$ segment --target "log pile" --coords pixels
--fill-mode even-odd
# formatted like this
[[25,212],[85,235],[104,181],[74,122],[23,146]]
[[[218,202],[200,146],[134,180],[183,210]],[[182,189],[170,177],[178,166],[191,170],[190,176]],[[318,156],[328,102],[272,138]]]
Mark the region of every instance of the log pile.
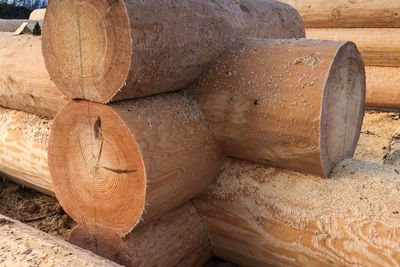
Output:
[[347,0],[330,1],[328,0],[281,0],[291,5],[299,11],[305,23],[307,38],[327,40],[335,40],[352,41],[356,43],[363,57],[366,67],[367,90],[366,101],[366,105],[370,107],[391,108],[400,108],[400,93],[398,75],[400,72],[400,15],[400,2],[396,1],[366,0],[357,1]]
[[[239,201],[225,212],[205,200],[213,196],[213,188],[222,184],[221,192],[232,190],[243,181],[240,193],[262,203],[275,202],[281,193],[274,199],[247,184],[246,177],[238,177],[255,166],[267,174],[273,169],[264,165],[287,169],[288,184],[297,177],[310,177],[324,185],[330,173],[340,170],[341,160],[352,157],[360,134],[365,100],[365,72],[363,59],[353,42],[305,40],[304,24],[296,10],[285,4],[269,0],[246,0],[238,2],[189,0],[161,1],[72,1],[51,0],[47,8],[42,37],[0,35],[0,70],[0,141],[0,171],[16,181],[56,196],[63,208],[78,224],[71,234],[71,242],[126,266],[201,266],[213,253],[243,265],[267,262],[247,251],[254,249],[255,253],[285,253],[287,248],[268,249],[273,246],[264,241],[262,233],[246,228],[242,212],[261,223],[264,215],[273,221],[272,235],[279,231],[279,223],[287,214],[275,214],[261,205],[244,212]],[[235,244],[235,237],[213,230],[226,227],[243,233],[241,245]],[[331,255],[320,252],[317,257],[320,262],[329,262]],[[305,259],[312,258],[295,247],[288,254],[300,253]],[[204,193],[221,172],[220,177],[208,193]],[[300,191],[293,196],[308,196],[310,192]],[[307,179],[299,180],[299,185],[308,186]],[[318,189],[324,194],[330,191],[321,185]],[[32,69],[24,69],[28,59],[32,64]],[[278,257],[281,264],[287,263],[287,257]],[[339,262],[347,257],[341,254],[335,258]],[[197,198],[195,207],[192,200],[203,192],[203,197]],[[236,193],[226,199],[236,200]],[[228,223],[239,224],[238,228],[231,227]],[[343,184],[350,183],[345,176]],[[232,240],[234,247],[226,244]]]

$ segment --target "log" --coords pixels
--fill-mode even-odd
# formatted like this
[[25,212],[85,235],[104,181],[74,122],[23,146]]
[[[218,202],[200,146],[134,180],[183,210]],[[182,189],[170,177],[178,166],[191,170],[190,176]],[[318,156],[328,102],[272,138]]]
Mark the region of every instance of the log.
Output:
[[367,87],[366,96],[366,104],[368,107],[385,108],[400,108],[400,68],[388,67],[366,67],[366,83]]
[[310,29],[312,28],[306,30],[307,38],[327,40],[336,40],[351,41],[355,42],[361,53],[365,63],[368,66],[400,67],[400,29],[391,28],[379,29],[370,29],[366,28],[348,29],[341,28],[337,29],[332,28],[316,29]]
[[215,1],[187,0],[160,1],[156,0],[140,1],[134,0],[116,1],[102,0],[98,1],[88,0],[53,0],[48,5],[43,30],[43,53],[50,76],[62,92],[68,97],[89,100],[104,103],[111,101],[147,96],[182,89],[191,84],[213,61],[224,48],[235,40],[245,37],[274,38],[297,38],[305,36],[303,23],[297,11],[286,4],[270,0]]
[[224,154],[208,129],[198,107],[193,101],[179,93],[174,93],[133,101],[117,102],[110,106],[86,101],[75,101],[68,104],[59,112],[54,121],[48,147],[50,173],[53,180],[56,196],[65,210],[76,222],[86,225],[93,225],[108,229],[120,236],[124,236],[131,231],[141,218],[147,223],[155,219],[192,198],[213,181],[224,159]]
[[54,195],[54,191],[48,167],[47,153],[46,149],[52,123],[51,120],[27,113],[19,111],[7,109],[0,107],[0,174],[16,182],[25,186],[30,187],[45,194]]
[[357,1],[351,0],[338,0],[334,1],[326,0],[282,0],[280,1],[288,4],[297,9],[302,17],[307,28],[333,28],[337,27],[348,28],[400,28],[400,3],[395,0],[361,0]]
[[218,58],[217,62],[191,91],[209,122],[210,127],[228,155],[246,160],[323,176],[328,176],[332,167],[340,160],[353,155],[359,136],[364,113],[365,93],[365,77],[363,61],[355,45],[351,43],[299,39],[301,40],[260,40],[239,42],[228,49]]
[[22,223],[0,215],[0,263],[4,266],[81,266],[121,266],[108,260],[101,258],[96,255],[57,238],[53,236],[40,231]]
[[398,196],[400,188],[399,168],[348,159],[337,165],[330,179],[324,179],[291,171],[272,168],[237,160],[227,161],[222,173],[207,193],[194,202],[202,215],[206,217],[211,245],[215,255],[243,266],[264,266],[268,265],[285,266],[395,266],[400,264],[399,238],[400,234],[400,201]]
[[85,226],[79,225],[72,230],[69,241],[77,245],[96,253],[101,256],[110,259],[126,266],[176,266],[180,267],[193,266],[203,266],[204,263],[211,258],[212,254],[205,225],[196,209],[192,203],[189,202],[154,221],[139,228],[135,228],[133,232],[123,239],[115,235],[106,235],[107,231],[103,229],[92,229]]
[[37,21],[44,20],[45,16],[46,10],[45,8],[41,9],[36,9],[32,11],[29,17],[29,20],[32,21]]
[[26,22],[27,24],[28,22],[28,20],[18,19],[0,19],[0,32],[13,32],[17,30],[20,26],[22,24]]
[[41,41],[40,37],[28,36],[14,36],[8,33],[0,33],[0,105],[6,107],[40,115],[50,117],[54,117],[60,108],[67,103],[67,99],[58,91],[55,85],[50,79],[44,64],[43,57],[41,53]]

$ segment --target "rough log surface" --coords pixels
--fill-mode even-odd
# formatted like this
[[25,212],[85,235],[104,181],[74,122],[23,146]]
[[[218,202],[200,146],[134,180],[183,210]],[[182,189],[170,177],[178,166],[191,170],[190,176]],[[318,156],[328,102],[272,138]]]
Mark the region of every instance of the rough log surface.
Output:
[[400,108],[400,68],[390,67],[366,67],[366,83],[367,87],[366,94],[366,105],[369,107],[394,108]]
[[224,148],[228,155],[256,162],[324,176],[328,176],[333,165],[342,159],[353,155],[359,136],[364,112],[365,94],[365,75],[363,62],[357,49],[353,43],[299,39],[300,40],[257,40],[238,42],[221,54],[216,63],[191,91],[198,102],[216,137]]
[[380,29],[366,28],[356,28],[352,29],[338,28],[326,28],[322,29],[310,28],[306,30],[307,38],[329,40],[353,41],[359,49],[362,55],[365,65],[370,66],[400,67],[400,29],[394,28],[384,28]]
[[41,37],[24,35],[18,36],[14,36],[8,33],[0,33],[0,105],[6,107],[44,116],[50,117],[54,117],[63,105],[67,103],[67,99],[58,91],[55,85],[51,80],[46,70],[41,52]]
[[400,236],[400,201],[398,196],[400,188],[399,169],[393,166],[381,165],[348,159],[338,164],[329,180],[290,171],[265,167],[247,162],[231,160],[227,162],[222,173],[208,193],[195,202],[201,214],[206,215],[212,248],[215,255],[244,266],[263,266],[270,264],[281,266],[321,266],[344,265],[379,266],[396,266],[400,264],[399,240]]
[[72,102],[63,108],[55,118],[49,143],[49,166],[57,197],[66,212],[78,223],[98,226],[109,229],[122,236],[128,233],[142,218],[146,223],[158,217],[192,198],[214,180],[220,167],[224,160],[224,153],[209,130],[196,103],[178,92],[131,101],[117,102],[110,106],[86,101]]
[[0,106],[0,173],[20,184],[30,187],[46,194],[54,195],[54,191],[49,171],[47,159],[47,153],[46,149],[52,123],[52,121],[35,115],[19,111],[2,108]]
[[117,236],[110,236],[104,233],[104,229],[90,229],[86,226],[76,226],[71,234],[70,241],[82,247],[90,250],[104,257],[115,261],[127,266],[161,266],[165,267],[174,266],[182,267],[193,266],[202,266],[212,255],[208,239],[207,230],[198,212],[192,203],[188,202],[158,219],[135,230],[122,240]]
[[43,29],[43,53],[48,71],[59,89],[68,97],[84,99],[105,103],[114,100],[128,99],[182,89],[192,83],[229,44],[244,37],[275,38],[297,38],[304,37],[304,25],[298,12],[286,4],[270,0],[214,1],[190,0],[168,0],[128,1],[90,0],[78,1],[52,0],[47,7],[46,18]]
[[400,2],[396,0],[337,0],[333,1],[329,0],[280,0],[295,8],[299,12],[303,19],[306,27],[323,28],[331,27],[356,28],[396,28],[400,27]]
[[5,266],[91,266],[95,267],[102,266],[121,266],[117,264],[102,258],[88,251],[82,249],[64,241],[26,225],[1,215],[0,216],[0,265]]

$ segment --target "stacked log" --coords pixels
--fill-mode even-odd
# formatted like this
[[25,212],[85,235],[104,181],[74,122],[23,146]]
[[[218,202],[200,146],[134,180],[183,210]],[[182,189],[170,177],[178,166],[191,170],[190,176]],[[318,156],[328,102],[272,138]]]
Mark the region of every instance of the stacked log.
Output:
[[396,1],[364,0],[359,1],[343,0],[338,1],[316,0],[309,0],[305,1],[295,0],[282,0],[297,9],[302,16],[307,29],[306,30],[307,37],[316,39],[352,41],[356,43],[360,50],[366,65],[367,79],[367,90],[366,105],[370,107],[400,108],[400,90],[398,86],[398,79],[396,75],[399,71],[400,63],[398,59],[400,55],[399,47],[400,43],[399,37],[400,31],[400,2]]
[[387,165],[381,165],[348,159],[338,164],[334,170],[330,179],[325,179],[300,173],[267,167],[239,160],[230,160],[224,165],[223,172],[207,193],[195,201],[196,206],[207,221],[210,240],[214,254],[243,266],[318,266],[333,265],[390,266],[400,264],[400,254],[398,248],[400,219],[399,215],[400,203],[397,193],[400,189],[399,168]]
[[227,153],[231,156],[251,161],[328,177],[333,166],[339,161],[353,155],[358,140],[364,113],[365,85],[364,65],[360,55],[353,43],[307,40],[279,40],[275,39],[238,42],[223,53],[209,72],[200,82],[194,93],[217,138]]
[[68,99],[59,92],[46,71],[44,61],[41,52],[41,41],[40,37],[27,35],[14,36],[8,33],[0,33],[0,105],[6,107],[48,117],[54,117],[61,107],[67,103]]
[[[283,38],[304,38],[304,26],[298,13],[288,5],[268,0],[246,0],[238,2],[189,0],[161,1],[68,1],[54,0],[49,3],[44,24],[42,46],[43,57],[31,56],[37,63],[34,78],[23,72],[15,51],[4,53],[4,80],[8,79],[0,89],[4,99],[0,105],[33,113],[55,118],[49,119],[15,110],[6,110],[4,139],[5,152],[0,153],[0,169],[18,181],[42,188],[36,181],[28,183],[31,177],[45,178],[47,193],[55,193],[63,208],[78,224],[70,237],[70,241],[103,256],[129,266],[162,264],[168,266],[193,266],[202,264],[211,254],[205,227],[191,200],[214,181],[227,154],[233,157],[327,177],[335,165],[343,159],[352,156],[360,133],[365,95],[365,77],[364,64],[354,43]],[[21,48],[21,55],[40,49],[39,39],[8,39],[4,36],[5,42]],[[38,168],[29,160],[39,153],[41,162],[48,160],[48,168],[36,174]],[[27,160],[22,170],[9,163],[11,156],[13,160]],[[17,74],[7,72],[13,63]],[[229,220],[225,213],[220,213],[222,220]],[[14,114],[30,117],[23,120]],[[215,212],[206,216],[220,216]]]
[[247,37],[272,38],[297,38],[304,37],[304,26],[300,17],[296,10],[285,4],[270,0],[245,0],[238,2],[186,0],[162,1],[157,0],[145,1],[74,1],[53,0],[48,5],[43,30],[43,55],[50,75],[60,91],[70,98],[78,98],[103,103],[118,100],[129,99],[183,89],[199,77],[226,46],[239,39]]

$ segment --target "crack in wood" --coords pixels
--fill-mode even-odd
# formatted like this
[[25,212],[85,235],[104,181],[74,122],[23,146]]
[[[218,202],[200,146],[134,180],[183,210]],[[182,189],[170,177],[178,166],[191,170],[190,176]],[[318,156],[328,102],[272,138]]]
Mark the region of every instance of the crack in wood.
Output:
[[112,172],[119,174],[127,174],[137,172],[137,170],[131,170],[115,169],[107,167],[103,167],[104,169],[109,171]]

